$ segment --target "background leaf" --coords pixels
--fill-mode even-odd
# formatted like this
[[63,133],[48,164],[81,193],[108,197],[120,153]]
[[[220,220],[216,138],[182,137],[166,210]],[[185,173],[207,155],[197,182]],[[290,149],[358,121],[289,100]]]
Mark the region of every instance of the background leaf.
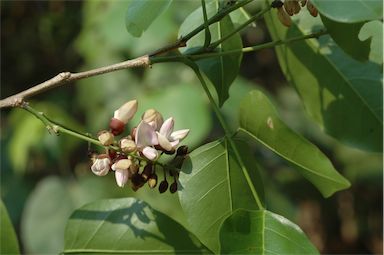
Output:
[[[230,86],[238,74],[242,57],[242,53],[237,54],[232,54],[225,56],[200,60],[196,62],[200,68],[213,84],[217,92],[220,106],[229,98],[228,91]],[[187,34],[204,22],[201,7],[199,7],[186,18],[180,27],[179,34],[179,38]],[[211,38],[212,42],[216,41],[233,31],[234,27],[230,17],[226,15],[221,21],[210,26]],[[204,45],[204,30],[187,42],[187,47],[179,49],[181,52],[186,53],[195,51]],[[218,46],[218,51],[227,51],[242,48],[242,42],[239,34],[236,34]],[[219,5],[219,1],[216,0],[206,5],[208,19],[218,12]]]
[[145,30],[149,27],[154,20],[168,8],[172,0],[155,0],[157,1],[149,0],[134,0],[129,4],[125,20],[127,31],[132,35],[136,37],[140,37]]
[[262,92],[258,91],[252,91],[242,102],[240,110],[240,130],[244,132],[288,161],[298,168],[301,174],[316,186],[326,198],[339,190],[344,189],[350,186],[349,182],[336,171],[327,157],[314,145],[301,136],[294,132],[282,122],[273,106]]
[[254,211],[244,210],[237,210],[223,222],[220,232],[221,253],[224,254],[320,254],[299,227],[285,218],[281,216],[265,210]]
[[19,246],[15,231],[10,220],[8,213],[4,204],[2,200],[0,202],[0,227],[1,225],[0,232],[0,253],[3,254],[20,254]]
[[312,0],[312,2],[317,8],[320,13],[335,21],[346,23],[352,23],[370,20],[381,19],[383,11],[383,4],[381,0],[368,0],[370,1],[362,0],[352,0],[334,1]]
[[[229,148],[226,140],[215,141],[200,147],[192,152],[184,163],[179,179],[181,187],[179,193],[180,201],[187,218],[189,225],[189,229],[210,249],[216,253],[219,251],[219,243],[218,236],[220,225],[233,211],[239,208],[258,209],[255,201],[243,175],[241,167],[235,158],[233,152]],[[244,156],[242,158],[247,166],[253,182],[258,192],[259,197],[263,199],[262,182],[254,163],[250,162],[253,158]],[[239,148],[243,148],[242,153],[248,151],[243,143],[238,142]]]
[[363,41],[359,39],[358,35],[361,29],[365,22],[353,23],[342,23],[331,20],[325,16],[321,15],[321,19],[324,25],[334,41],[338,44],[338,46],[344,50],[348,54],[357,60],[361,61],[365,61],[369,59],[370,45],[370,41],[368,40]]
[[[320,125],[328,134],[349,145],[372,151],[382,151],[382,130],[383,126],[382,109],[383,96],[382,91],[382,77],[380,65],[370,63],[363,63],[353,60],[337,47],[329,36],[321,36],[318,40],[312,39],[276,47],[279,63],[288,81],[294,85],[305,106],[307,111]],[[275,14],[265,16],[268,27],[273,39],[283,39],[318,31],[323,27],[320,18],[313,18],[306,12],[301,12],[296,18],[293,26],[289,29],[282,26]]]
[[158,253],[186,253],[201,254],[207,252],[194,236],[192,235],[178,223],[166,215],[153,209],[145,202],[132,198],[125,198],[121,199],[115,199],[101,200],[87,205],[75,211],[71,216],[66,228],[64,253],[79,252],[91,252],[115,254],[120,253],[130,254],[145,253],[151,254]]

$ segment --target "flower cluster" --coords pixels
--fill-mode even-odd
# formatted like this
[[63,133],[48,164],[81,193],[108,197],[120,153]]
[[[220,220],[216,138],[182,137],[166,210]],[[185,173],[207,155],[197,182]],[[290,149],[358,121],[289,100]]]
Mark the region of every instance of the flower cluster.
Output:
[[[116,141],[116,137],[123,133],[127,124],[133,117],[136,113],[138,104],[137,100],[133,100],[126,103],[114,112],[114,115],[109,124],[109,130],[103,130],[98,133],[98,139],[102,145],[106,147],[106,153],[97,155],[92,158],[92,164],[91,169],[93,173],[99,176],[104,176],[108,174],[110,170],[114,171],[116,182],[119,187],[123,187],[129,182],[133,190],[136,191],[146,183],[152,188],[156,187],[157,183],[156,167],[162,167],[164,171],[164,179],[159,185],[159,190],[161,194],[168,189],[168,183],[166,177],[166,171],[174,178],[174,182],[169,187],[170,192],[173,193],[177,191],[177,180],[178,174],[177,169],[181,167],[182,162],[188,152],[188,148],[185,146],[178,147],[179,143],[188,135],[190,129],[186,129],[174,131],[174,119],[171,117],[164,121],[163,117],[159,112],[154,109],[150,109],[144,112],[138,125],[131,130],[130,135],[123,137]],[[163,153],[170,154],[175,154],[172,166],[163,165],[157,161]]]
[[279,0],[275,0],[272,4],[272,7],[277,9],[277,14],[278,18],[282,24],[288,27],[291,26],[292,22],[290,16],[292,16],[299,13],[302,7],[307,7],[307,9],[312,16],[315,17],[318,15],[318,11],[314,5],[312,4],[310,0],[284,0],[284,2],[283,2]]

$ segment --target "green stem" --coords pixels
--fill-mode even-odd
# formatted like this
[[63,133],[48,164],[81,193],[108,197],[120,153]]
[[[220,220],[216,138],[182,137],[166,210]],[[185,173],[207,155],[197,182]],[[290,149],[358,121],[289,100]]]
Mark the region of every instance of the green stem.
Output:
[[246,53],[274,47],[280,45],[313,38],[317,38],[323,35],[329,34],[326,30],[322,30],[308,35],[294,37],[283,40],[278,40],[262,44],[247,47],[240,49],[231,50],[223,52],[204,53],[195,55],[191,54],[183,55],[181,54],[169,56],[161,56],[157,57],[157,56],[150,57],[150,61],[153,65],[154,63],[169,62],[174,62],[181,61],[186,58],[193,60],[197,60],[222,56],[241,53]]
[[240,165],[245,178],[254,198],[257,205],[260,209],[264,208],[264,207],[258,194],[253,184],[250,176],[247,169],[246,168],[234,141],[233,141],[229,126],[228,126],[215,101],[207,86],[207,85],[198,68],[196,65],[190,65],[191,67],[195,72],[197,76],[200,81],[205,92],[209,99],[210,103],[211,104],[218,119],[221,125],[224,130],[227,140],[234,153],[236,158]]
[[203,16],[205,28],[204,49],[210,45],[211,41],[211,34],[209,28],[207,13],[206,9],[205,0],[201,0],[202,9],[203,13]]
[[222,43],[227,40],[234,35],[246,27],[250,24],[259,19],[267,12],[272,8],[269,5],[267,8],[262,10],[258,13],[239,26],[235,28],[232,32],[223,37],[219,40],[211,44],[209,48],[212,49],[214,49]]

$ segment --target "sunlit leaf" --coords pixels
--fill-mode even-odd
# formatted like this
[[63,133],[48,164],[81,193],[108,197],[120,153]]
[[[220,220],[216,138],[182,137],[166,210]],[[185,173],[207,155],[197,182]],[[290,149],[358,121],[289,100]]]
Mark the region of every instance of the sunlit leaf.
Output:
[[[229,148],[228,141],[224,140],[219,140],[205,145],[193,151],[184,164],[179,179],[181,186],[179,193],[180,201],[188,220],[189,228],[208,248],[217,253],[219,250],[219,230],[221,222],[235,210],[239,208],[257,209],[258,207],[250,189],[243,174],[241,164],[238,163],[231,148]],[[257,191],[259,198],[263,201],[263,188],[259,174],[254,163],[252,163],[252,157],[247,156],[249,151],[243,142],[238,141],[237,146],[241,152],[243,162],[248,172]]]
[[[316,39],[302,41],[276,47],[279,63],[287,79],[296,89],[304,104],[307,111],[326,132],[340,141],[349,145],[372,151],[382,151],[383,106],[382,79],[381,67],[371,62],[358,62],[347,55],[326,35]],[[320,18],[313,18],[306,12],[301,12],[295,20],[294,25],[289,29],[282,26],[275,15],[266,15],[267,24],[273,39],[282,39],[311,33],[317,31],[323,27]]]
[[[196,61],[199,67],[209,79],[214,86],[218,95],[219,103],[220,107],[228,97],[228,91],[230,86],[238,74],[242,56],[241,52],[240,54],[235,54]],[[184,36],[203,23],[202,7],[200,7],[190,14],[184,21],[179,30],[179,37]],[[229,16],[227,16],[217,23],[211,25],[210,28],[212,42],[216,41],[233,31],[234,26]],[[242,42],[239,34],[236,34],[224,42],[218,47],[218,51],[227,51],[242,48]],[[180,50],[185,53],[192,52],[200,48],[204,45],[204,30],[197,35],[189,40],[186,48]],[[217,13],[219,6],[219,1],[216,0],[206,5],[208,18]]]
[[358,35],[358,38],[362,41],[370,41],[370,48],[369,59],[373,62],[380,64],[384,63],[383,62],[383,22],[378,20],[374,20],[366,23],[363,25]]
[[318,148],[303,137],[295,133],[287,126],[281,120],[273,106],[265,95],[261,92],[256,90],[251,92],[242,102],[240,110],[240,130],[244,132],[294,165],[299,170],[301,174],[316,186],[324,196],[328,197],[338,190],[344,189],[350,186],[349,182],[337,172],[330,161]]
[[201,254],[207,252],[198,240],[181,225],[168,216],[151,208],[147,203],[133,198],[100,200],[84,206],[77,210],[71,215],[66,228],[64,253],[84,253],[133,254],[161,254],[178,253]]
[[15,231],[10,220],[8,213],[4,204],[2,200],[0,202],[0,227],[1,225],[0,232],[0,254],[20,254],[20,251],[18,242]]
[[224,254],[307,254],[320,254],[317,250],[298,226],[281,216],[265,210],[252,211],[246,210],[237,210],[228,218],[224,222],[220,230],[221,253]]

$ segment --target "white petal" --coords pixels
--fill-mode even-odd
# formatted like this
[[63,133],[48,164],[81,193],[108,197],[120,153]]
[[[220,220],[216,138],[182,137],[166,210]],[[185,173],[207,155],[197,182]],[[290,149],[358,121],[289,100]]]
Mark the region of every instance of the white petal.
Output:
[[115,172],[115,176],[116,182],[119,187],[124,187],[128,180],[129,173],[127,169],[117,169]]
[[147,123],[143,121],[141,121],[136,130],[136,141],[137,147],[142,148],[146,146],[157,145],[158,143],[157,135],[156,134],[152,126]]
[[132,162],[130,159],[121,159],[119,160],[111,166],[112,170],[116,171],[118,170],[127,169],[131,166]]
[[180,130],[173,132],[170,136],[171,140],[181,140],[185,138],[188,134],[190,130],[188,129],[182,129],[184,130]]
[[180,140],[177,140],[170,142],[171,146],[174,148],[179,144]]
[[96,159],[92,166],[91,167],[92,172],[96,175],[100,176],[104,176],[109,172],[110,166],[110,159],[108,158],[104,158],[100,159]]
[[114,118],[118,119],[124,123],[127,124],[129,120],[133,117],[137,110],[137,104],[138,106],[137,100],[132,100],[126,103],[117,110],[114,113]]
[[171,117],[164,121],[164,122],[160,129],[159,133],[166,137],[167,138],[169,137],[173,130],[174,126],[174,121],[172,117]]
[[173,147],[166,137],[161,134],[157,132],[159,144],[162,148],[168,151],[171,151]]
[[158,155],[159,155],[157,150],[151,147],[145,147],[142,152],[143,152],[144,155],[147,159],[152,160],[153,160],[157,159]]

